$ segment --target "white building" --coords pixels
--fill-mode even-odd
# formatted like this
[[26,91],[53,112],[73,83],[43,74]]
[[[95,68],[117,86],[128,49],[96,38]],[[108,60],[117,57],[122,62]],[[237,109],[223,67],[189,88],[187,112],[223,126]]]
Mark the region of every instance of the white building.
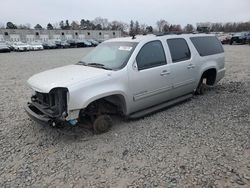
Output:
[[85,39],[85,35],[83,34],[79,34],[78,37],[78,39],[83,40],[81,39]]
[[4,41],[4,36],[2,35],[0,35],[0,41]]
[[26,40],[27,42],[31,42],[35,41],[35,35],[29,35],[31,34],[27,35],[26,36]]
[[44,42],[49,40],[49,35],[47,34],[41,34],[40,36],[40,40]]
[[20,40],[20,35],[18,34],[12,34],[8,35],[10,36],[10,41],[15,42],[21,41]]
[[55,34],[52,36],[52,38],[57,40],[61,39],[61,35]]
[[65,37],[66,41],[67,40],[73,39],[73,38],[72,34],[66,34]]
[[57,29],[53,30],[39,30],[31,29],[27,30],[21,29],[0,29],[0,40],[10,41],[15,42],[19,41],[28,42],[36,41],[37,40],[46,41],[51,39],[58,40],[63,39],[61,40],[80,39],[87,39],[106,40],[112,38],[121,37],[121,31],[99,30],[61,30]]

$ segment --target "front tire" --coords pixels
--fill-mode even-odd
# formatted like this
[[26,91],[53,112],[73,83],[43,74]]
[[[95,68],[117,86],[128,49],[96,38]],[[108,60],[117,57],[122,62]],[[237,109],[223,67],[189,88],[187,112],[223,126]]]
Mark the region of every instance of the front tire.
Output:
[[97,134],[100,134],[106,132],[111,128],[113,123],[111,117],[108,115],[101,115],[99,116],[94,120],[93,125],[94,132]]

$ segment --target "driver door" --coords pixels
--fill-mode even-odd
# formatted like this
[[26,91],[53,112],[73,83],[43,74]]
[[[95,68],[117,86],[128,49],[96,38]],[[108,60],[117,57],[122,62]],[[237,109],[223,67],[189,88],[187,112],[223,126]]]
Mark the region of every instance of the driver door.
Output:
[[136,59],[133,65],[133,69],[129,73],[129,84],[130,92],[132,99],[132,106],[133,112],[141,110],[158,104],[169,99],[170,97],[170,90],[172,89],[171,84],[171,72],[170,68],[167,63],[164,49],[160,40],[155,40],[157,41],[152,41],[145,44],[141,49],[137,55]]

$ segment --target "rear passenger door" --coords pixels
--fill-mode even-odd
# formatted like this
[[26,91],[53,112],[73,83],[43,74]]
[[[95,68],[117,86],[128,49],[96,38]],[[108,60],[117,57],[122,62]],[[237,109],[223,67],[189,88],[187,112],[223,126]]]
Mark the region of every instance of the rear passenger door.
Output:
[[185,94],[193,92],[193,91],[195,87],[195,77],[197,66],[193,63],[192,59],[192,55],[189,47],[185,39],[183,38],[174,38],[172,39],[167,39],[167,43],[169,48],[170,53],[172,62],[171,65],[172,83],[173,89],[171,93],[171,97],[174,98],[181,96]]

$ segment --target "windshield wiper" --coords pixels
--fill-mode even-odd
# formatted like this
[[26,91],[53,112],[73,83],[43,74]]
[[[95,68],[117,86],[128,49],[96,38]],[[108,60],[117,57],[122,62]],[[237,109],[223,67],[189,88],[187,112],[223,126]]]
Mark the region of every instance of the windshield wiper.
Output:
[[110,68],[104,66],[106,65],[99,63],[89,63],[85,65],[90,66],[104,69],[109,70],[113,70]]
[[76,64],[81,65],[85,65],[86,67],[87,63],[83,61],[80,61]]

